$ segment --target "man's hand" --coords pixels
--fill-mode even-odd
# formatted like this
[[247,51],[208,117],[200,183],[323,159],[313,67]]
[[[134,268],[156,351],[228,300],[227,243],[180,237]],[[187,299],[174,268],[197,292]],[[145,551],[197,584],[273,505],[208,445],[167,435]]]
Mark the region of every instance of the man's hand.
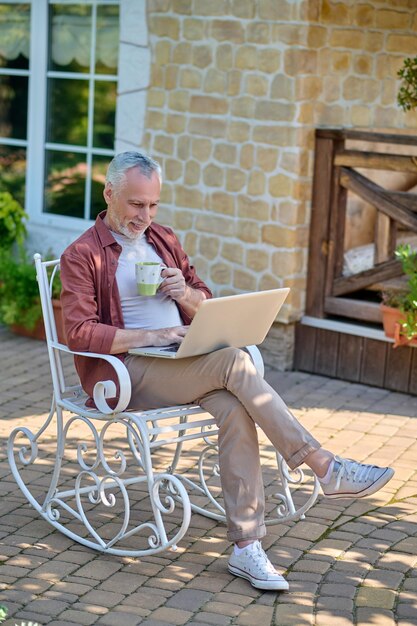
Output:
[[151,330],[153,329],[117,329],[110,351],[111,354],[117,354],[125,352],[134,347],[157,346],[167,346],[171,344],[181,344],[188,330],[189,326],[184,325],[180,326]]
[[181,270],[178,268],[165,268],[161,273],[161,275],[164,280],[159,288],[159,292],[163,293],[173,299],[177,301],[182,299],[186,294],[186,282]]
[[176,327],[154,330],[156,331],[151,331],[154,335],[152,345],[157,347],[170,345],[171,344],[181,344],[190,326],[176,326]]

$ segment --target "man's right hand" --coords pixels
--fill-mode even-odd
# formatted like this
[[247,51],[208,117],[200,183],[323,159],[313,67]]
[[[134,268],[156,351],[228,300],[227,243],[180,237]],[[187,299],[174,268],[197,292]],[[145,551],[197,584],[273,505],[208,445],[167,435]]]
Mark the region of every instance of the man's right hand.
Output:
[[181,344],[190,326],[179,326],[151,331],[150,330],[151,335],[154,335],[155,337],[154,341],[150,345],[157,346],[157,347],[170,345],[173,344]]
[[190,326],[183,325],[174,327],[153,330],[137,329],[117,329],[114,338],[111,349],[111,354],[118,354],[126,352],[132,348],[154,346],[159,347],[174,344],[181,344]]

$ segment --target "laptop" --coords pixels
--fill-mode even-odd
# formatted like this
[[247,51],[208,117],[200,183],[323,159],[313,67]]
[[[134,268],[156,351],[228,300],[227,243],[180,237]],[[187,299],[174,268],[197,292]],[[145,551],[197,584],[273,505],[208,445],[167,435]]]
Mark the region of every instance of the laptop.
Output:
[[284,302],[289,292],[289,288],[282,288],[234,295],[204,300],[197,311],[181,344],[161,347],[143,347],[133,348],[127,351],[131,354],[167,358],[183,358],[205,354],[226,347],[234,347],[239,348],[249,345],[257,345],[262,343]]

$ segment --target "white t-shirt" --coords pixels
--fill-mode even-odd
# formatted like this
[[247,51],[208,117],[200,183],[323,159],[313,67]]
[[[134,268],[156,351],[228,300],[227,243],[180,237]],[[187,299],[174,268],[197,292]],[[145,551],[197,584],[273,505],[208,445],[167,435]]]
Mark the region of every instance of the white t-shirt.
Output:
[[151,329],[167,328],[182,325],[182,321],[176,303],[168,296],[158,293],[154,296],[141,296],[137,294],[135,270],[135,263],[139,261],[147,261],[162,262],[153,246],[148,243],[144,233],[135,239],[130,239],[123,235],[112,231],[112,235],[122,248],[116,273],[116,278],[120,296],[125,328],[130,329],[138,328]]

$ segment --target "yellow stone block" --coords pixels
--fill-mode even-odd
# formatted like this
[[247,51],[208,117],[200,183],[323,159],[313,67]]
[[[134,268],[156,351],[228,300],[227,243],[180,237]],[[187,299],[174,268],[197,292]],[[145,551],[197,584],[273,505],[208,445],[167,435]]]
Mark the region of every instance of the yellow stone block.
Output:
[[230,70],[233,66],[233,47],[229,43],[225,44],[221,44],[217,46],[216,53],[216,67],[221,70],[226,71]]
[[362,30],[354,29],[338,29],[334,28],[331,33],[329,42],[331,47],[339,48],[358,49],[363,49],[364,47],[365,34]]
[[192,14],[192,0],[173,0],[172,8],[174,13],[187,14]]
[[261,19],[276,21],[292,20],[295,16],[293,12],[293,3],[290,3],[284,0],[276,1],[278,0],[258,0],[258,14]]
[[188,89],[200,89],[202,82],[202,76],[200,71],[196,69],[188,68],[181,68],[180,72],[179,83],[180,87]]
[[408,55],[415,55],[416,51],[416,34],[404,35],[392,35],[388,34],[386,47],[387,51],[392,52],[402,53]]
[[287,251],[278,251],[273,253],[271,263],[271,269],[276,275],[285,278],[301,273],[304,265],[304,256],[302,250],[289,250]]
[[261,228],[259,223],[253,220],[248,220],[240,219],[237,225],[237,238],[248,243],[256,243],[260,241],[261,237]]
[[358,55],[353,58],[353,67],[355,72],[359,74],[368,74],[368,75],[372,74],[373,68],[373,60],[371,56]]
[[238,214],[239,218],[256,220],[259,222],[264,222],[270,220],[270,206],[267,202],[256,199],[249,198],[245,195],[238,195]]
[[177,210],[174,215],[174,227],[175,229],[188,231],[192,229],[193,223],[193,214],[191,211]]
[[196,218],[195,227],[197,231],[207,232],[223,236],[235,236],[236,224],[234,218],[220,215],[219,214],[213,215],[199,213]]
[[236,162],[237,154],[237,147],[228,143],[220,143],[216,145],[214,151],[214,158],[219,161],[223,163],[232,164]]
[[154,14],[149,16],[149,29],[150,33],[159,37],[166,37],[175,40],[179,40],[180,27],[180,23],[178,19],[174,17],[170,17],[159,15]]
[[165,103],[165,91],[163,90],[150,88],[147,93],[147,104],[149,108],[162,108]]
[[173,138],[166,135],[157,135],[154,139],[154,149],[158,152],[163,154],[172,155],[174,151],[174,142]]
[[232,0],[232,5],[231,10],[233,15],[240,18],[245,19],[251,19],[251,20],[255,17],[256,13],[256,4],[255,0]]
[[367,127],[372,126],[372,111],[369,107],[365,106],[357,106],[353,105],[351,108],[351,125],[359,127]]
[[186,163],[185,168],[184,183],[187,185],[195,185],[199,183],[200,177],[201,168],[198,162],[193,160],[188,160]]
[[245,291],[256,291],[256,286],[257,280],[255,276],[246,271],[238,269],[235,269],[233,273],[233,286],[238,289]]
[[232,276],[232,270],[230,265],[221,262],[213,265],[210,269],[210,277],[212,281],[216,284],[226,284],[230,283]]
[[250,269],[257,272],[262,271],[269,268],[269,255],[261,248],[252,248],[247,251],[246,260],[246,266]]
[[291,45],[306,46],[307,40],[308,28],[298,23],[293,25],[289,24],[272,24],[272,40],[282,44]]
[[316,48],[314,49],[320,48],[326,45],[328,35],[328,31],[326,27],[316,26],[310,25],[308,29],[307,36],[307,45],[311,48]]
[[295,113],[295,105],[291,103],[284,103],[267,100],[256,102],[255,117],[256,119],[265,120],[270,120],[278,122],[285,121],[293,121]]
[[170,63],[172,46],[171,42],[164,40],[157,42],[155,46],[155,55],[154,59],[157,64],[164,65]]
[[280,67],[281,55],[280,51],[274,48],[268,48],[262,49],[262,48],[258,50],[257,69],[262,72],[269,73],[275,73]]
[[191,138],[187,135],[181,135],[177,140],[177,157],[185,161],[188,160],[190,153],[190,144]]
[[268,79],[258,74],[251,74],[246,76],[245,81],[245,89],[246,93],[259,97],[262,97],[267,95],[269,88],[269,84]]
[[278,174],[269,178],[269,193],[274,197],[284,197],[292,195],[294,181],[290,178],[282,174]]
[[171,0],[148,0],[147,4],[147,8],[149,12],[149,13],[156,12],[156,13],[161,12],[168,12],[171,7]]
[[[243,25],[240,21],[234,20],[216,20],[216,19],[211,22],[211,37],[219,41],[224,41],[236,43],[240,43],[244,42],[245,36]],[[209,4],[204,0],[208,6],[211,6],[211,0]]]
[[165,68],[165,74],[164,85],[166,90],[173,90],[177,88],[178,82],[179,68],[174,65],[167,65]]
[[183,163],[175,159],[166,159],[164,167],[164,173],[167,180],[178,180],[182,176],[183,168]]
[[408,10],[404,11],[400,11],[385,9],[380,9],[375,12],[376,14],[376,28],[386,29],[388,32],[393,29],[402,29],[406,30],[410,28],[412,23],[412,13]]
[[226,242],[222,246],[221,253],[220,253],[223,258],[232,262],[242,264],[243,262],[244,253],[245,249],[241,244]]
[[283,285],[282,280],[277,277],[268,273],[261,276],[259,283],[259,290],[265,290],[281,288]]
[[384,33],[376,32],[367,32],[365,36],[364,51],[374,52],[378,52],[384,50]]
[[214,92],[220,93],[222,95],[226,93],[227,85],[227,74],[224,72],[213,68],[209,68],[205,77],[204,82],[204,91],[209,93]]
[[233,70],[228,72],[227,87],[227,96],[235,96],[239,94],[241,90],[241,82],[242,72],[239,70]]
[[241,171],[240,169],[231,168],[226,171],[226,187],[227,191],[235,192],[243,189],[246,184],[247,176],[246,178],[246,173]]
[[192,138],[192,154],[198,161],[203,162],[207,161],[211,157],[212,143],[209,139],[197,138]]
[[195,15],[210,16],[219,15],[224,16],[227,12],[227,8],[225,0],[211,0],[208,3],[207,0],[194,0],[193,12]]
[[317,67],[317,51],[313,50],[290,48],[285,51],[284,58],[284,64],[285,72],[290,76],[298,76],[301,74],[315,74]]
[[226,99],[206,95],[202,96],[196,95],[192,95],[190,103],[190,112],[195,113],[212,115],[225,115],[228,111],[228,103]]
[[148,110],[146,118],[147,120],[147,127],[150,128],[159,130],[165,128],[165,114],[158,111]]
[[184,39],[188,40],[197,41],[203,41],[206,37],[207,25],[205,20],[198,19],[194,19],[190,18],[183,21],[183,33]]
[[212,164],[208,164],[203,170],[203,178],[204,184],[210,187],[222,187],[224,183],[224,169]]
[[[322,79],[321,77],[313,76],[305,76],[296,78],[296,100],[316,100],[321,94],[323,86]],[[295,107],[293,107],[291,111],[293,119],[295,111]]]
[[305,124],[312,124],[314,119],[315,104],[309,103],[303,103],[298,108],[298,114],[296,120],[298,123]]
[[350,20],[349,7],[345,3],[337,2],[332,2],[329,0],[323,0],[322,4],[321,15],[321,21],[334,25],[340,25],[349,24]]
[[245,45],[239,47],[236,52],[235,57],[235,67],[239,69],[245,70],[249,70],[257,68],[257,47],[252,45]]
[[229,194],[219,191],[210,194],[210,199],[209,208],[217,213],[221,213],[227,215],[235,215],[235,198],[234,194]]
[[200,253],[206,258],[210,260],[214,259],[218,254],[220,245],[218,237],[202,236],[200,238],[199,249]]
[[151,83],[153,88],[160,87],[165,87],[165,75],[164,68],[155,64],[153,64],[151,68]]
[[360,26],[370,27],[374,26],[375,20],[375,16],[377,11],[374,7],[367,3],[368,4],[359,4],[353,7],[354,22]]
[[187,90],[177,90],[177,91],[170,93],[168,102],[171,109],[181,111],[189,111],[190,95]]
[[[172,205],[173,199],[173,191],[172,186],[168,181],[163,184],[161,192],[161,203],[163,204]],[[161,159],[158,160],[161,162]]]
[[240,159],[239,163],[242,168],[248,170],[252,168],[254,163],[254,155],[255,151],[252,143],[242,145],[240,152]]
[[228,126],[227,135],[227,139],[232,142],[242,143],[248,140],[250,135],[250,124],[243,122],[231,122]]
[[328,76],[324,78],[323,98],[326,103],[331,103],[336,101],[340,99],[341,89],[341,82],[339,76]]
[[255,126],[253,130],[253,138],[255,142],[263,143],[282,146],[287,146],[294,145],[295,133],[295,129],[288,126],[276,126],[268,125],[266,126]]
[[260,44],[267,44],[271,42],[271,29],[269,24],[265,22],[254,22],[252,21],[246,25],[246,37],[248,42]]
[[359,100],[363,101],[365,99],[366,93],[368,86],[369,81],[365,78],[361,78],[353,76],[348,76],[343,82],[343,97],[347,100]]
[[247,96],[243,96],[238,98],[234,98],[231,103],[231,111],[233,116],[238,117],[253,118],[254,116],[256,100],[254,98]]
[[205,68],[209,66],[212,62],[212,48],[207,45],[200,45],[198,46],[194,46],[192,50],[192,64],[197,67],[201,68]]
[[189,188],[179,185],[175,186],[175,200],[176,206],[180,207],[198,209],[202,207],[203,201],[203,196],[202,192],[197,189],[193,188]]
[[397,128],[401,126],[403,122],[404,113],[397,108],[399,107],[384,107],[374,106],[373,110],[374,118],[374,122],[375,126],[382,128]]
[[351,53],[338,51],[333,51],[331,55],[330,61],[332,72],[340,73],[346,75],[350,69],[351,59]]
[[192,51],[192,47],[190,43],[186,42],[181,42],[175,46],[173,52],[173,63],[180,65],[188,64],[191,57]]
[[266,178],[263,172],[258,170],[255,170],[250,173],[249,177],[248,186],[248,191],[249,195],[256,196],[262,195],[265,193],[266,185]]
[[199,117],[190,119],[189,126],[189,130],[192,135],[201,135],[222,138],[224,138],[226,133],[226,119],[221,119],[205,117]]
[[186,120],[185,116],[181,115],[167,115],[166,124],[166,129],[168,133],[179,134],[185,132]]
[[195,233],[191,232],[187,232],[185,236],[184,243],[184,249],[188,255],[193,257],[196,255],[197,249],[197,236]]
[[286,228],[275,224],[266,224],[262,226],[262,241],[280,248],[293,248],[297,246],[299,238],[297,231],[298,230]]
[[265,148],[258,145],[256,155],[256,163],[263,171],[268,172],[274,171],[276,169],[278,157],[278,150],[274,148]]
[[296,202],[290,201],[283,201],[285,202],[280,202],[277,208],[277,218],[280,223],[287,226],[294,226],[305,223],[305,203],[301,204]]

